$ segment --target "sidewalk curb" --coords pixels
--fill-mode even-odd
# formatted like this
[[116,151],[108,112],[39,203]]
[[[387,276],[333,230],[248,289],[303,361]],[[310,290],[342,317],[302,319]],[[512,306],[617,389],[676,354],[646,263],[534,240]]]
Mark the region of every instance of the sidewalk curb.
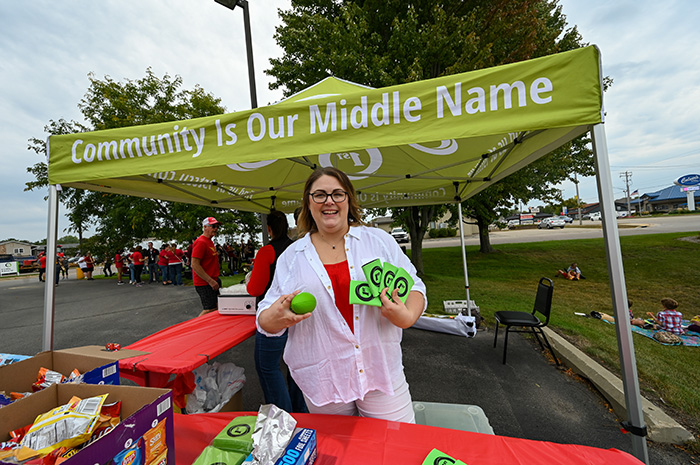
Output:
[[[549,328],[545,327],[544,330],[554,350],[562,362],[568,366],[575,372],[591,381],[608,401],[617,415],[624,419],[628,418],[626,407],[622,380],[603,367]],[[648,429],[648,438],[654,442],[676,444],[681,445],[695,440],[693,435],[660,409],[642,396],[642,407],[645,423]]]

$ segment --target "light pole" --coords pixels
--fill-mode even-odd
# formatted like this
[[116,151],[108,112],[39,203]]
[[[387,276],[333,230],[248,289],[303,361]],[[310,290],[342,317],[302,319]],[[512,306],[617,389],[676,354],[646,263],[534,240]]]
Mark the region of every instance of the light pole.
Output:
[[247,0],[216,0],[214,1],[232,10],[234,10],[236,6],[240,6],[244,12],[244,23],[248,69],[251,104],[252,108],[258,108],[257,100],[254,70],[252,44],[250,23],[250,19]]
[[[253,57],[251,33],[249,12],[247,0],[215,0],[215,2],[222,5],[231,10],[234,10],[236,6],[240,6],[243,10],[244,14],[244,24],[246,47],[248,66],[249,85],[251,104],[252,109],[258,108],[255,80]],[[266,246],[269,241],[267,230],[267,215],[261,214],[263,244]]]

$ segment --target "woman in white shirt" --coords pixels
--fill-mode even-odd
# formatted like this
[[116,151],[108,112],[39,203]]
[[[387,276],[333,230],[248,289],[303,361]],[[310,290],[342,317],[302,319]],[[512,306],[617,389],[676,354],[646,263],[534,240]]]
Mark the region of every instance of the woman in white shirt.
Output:
[[[289,327],[289,334],[284,359],[305,397],[310,413],[357,415],[396,421],[415,422],[410,394],[404,375],[400,343],[403,329],[412,326],[427,306],[425,286],[410,261],[389,234],[379,229],[368,227],[360,219],[361,213],[352,184],[344,173],[332,167],[316,169],[306,182],[301,212],[297,223],[300,238],[280,256],[272,285],[258,308],[257,322],[259,331],[268,336],[280,335]],[[384,288],[380,295],[382,307],[349,304],[350,280],[366,281],[361,266],[377,258],[409,272],[415,283],[404,304],[395,290],[390,301]],[[317,299],[317,307],[312,313],[297,315],[290,310],[290,302],[297,293],[303,291],[312,293]]]

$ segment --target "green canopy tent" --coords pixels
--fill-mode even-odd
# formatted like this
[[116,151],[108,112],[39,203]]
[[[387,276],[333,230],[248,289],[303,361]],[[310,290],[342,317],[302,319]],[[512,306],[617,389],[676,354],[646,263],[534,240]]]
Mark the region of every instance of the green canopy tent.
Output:
[[[329,78],[274,105],[241,112],[182,121],[50,137],[47,143],[50,191],[48,248],[55,248],[57,229],[57,185],[264,213],[273,208],[290,213],[301,204],[304,183],[314,166],[337,166],[351,177],[362,207],[386,207],[441,204],[463,200],[588,131],[592,133],[615,313],[622,324],[616,325],[631,429],[644,428],[635,361],[626,307],[626,294],[603,123],[602,92],[599,51],[592,46],[564,53],[488,69],[378,89]],[[46,286],[44,349],[53,348],[53,287]],[[643,436],[634,436],[639,458],[647,455]]]

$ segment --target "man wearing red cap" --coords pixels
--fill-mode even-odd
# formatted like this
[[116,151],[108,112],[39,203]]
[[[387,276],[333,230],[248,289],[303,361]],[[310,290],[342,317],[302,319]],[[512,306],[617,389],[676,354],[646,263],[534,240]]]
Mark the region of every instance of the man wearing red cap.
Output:
[[218,297],[221,284],[219,277],[219,262],[217,250],[212,238],[217,234],[220,223],[213,217],[209,217],[202,220],[203,230],[203,234],[196,239],[193,245],[191,265],[193,272],[193,282],[196,290],[200,297],[203,309],[200,316],[210,312],[218,310]]

